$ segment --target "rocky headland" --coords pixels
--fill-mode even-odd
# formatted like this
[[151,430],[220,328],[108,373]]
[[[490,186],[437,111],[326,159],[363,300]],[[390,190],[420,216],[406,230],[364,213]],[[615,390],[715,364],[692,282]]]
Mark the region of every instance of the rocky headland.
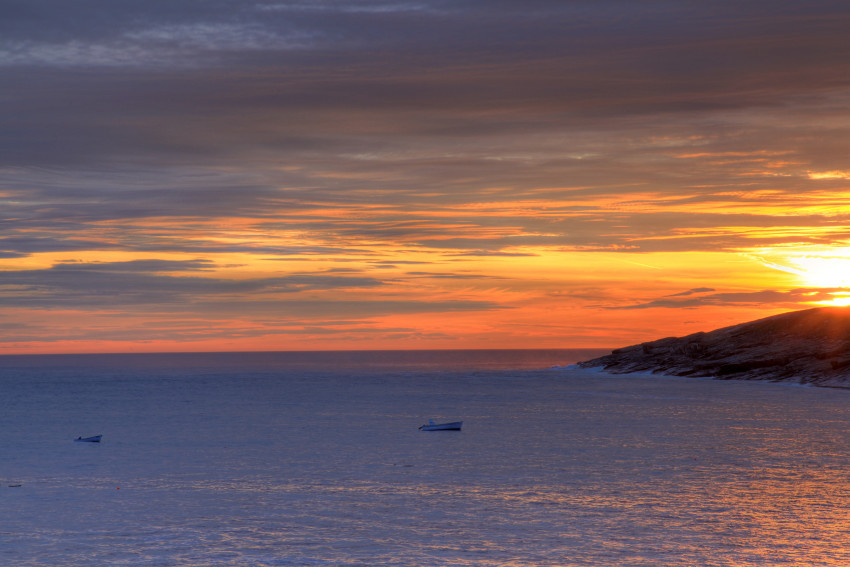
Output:
[[809,309],[782,314],[709,332],[702,332],[682,337],[671,337],[614,350],[611,354],[577,364],[583,368],[601,368],[610,373],[656,373],[680,376],[708,377],[717,379],[787,381],[826,387],[850,388],[850,309],[837,307]]

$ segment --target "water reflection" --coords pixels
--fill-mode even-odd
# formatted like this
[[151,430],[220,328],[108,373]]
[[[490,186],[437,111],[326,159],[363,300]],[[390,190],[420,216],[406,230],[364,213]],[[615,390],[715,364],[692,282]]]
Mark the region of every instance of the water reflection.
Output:
[[[71,394],[60,376],[51,387],[23,381],[16,401],[0,401],[10,434],[3,464],[22,488],[0,488],[4,506],[0,534],[31,534],[4,540],[6,558],[35,567],[127,564],[131,555],[148,565],[422,565],[653,566],[850,566],[847,514],[850,506],[846,467],[850,451],[849,393],[771,385],[637,377],[607,377],[566,371],[378,374],[279,375],[266,371],[238,376],[199,373],[172,380],[127,376],[120,382],[98,381],[97,396]],[[65,439],[47,442],[38,439],[61,437],[67,426],[95,415],[109,436],[95,451]],[[462,416],[468,420],[460,434],[426,435],[416,429],[428,415]]]

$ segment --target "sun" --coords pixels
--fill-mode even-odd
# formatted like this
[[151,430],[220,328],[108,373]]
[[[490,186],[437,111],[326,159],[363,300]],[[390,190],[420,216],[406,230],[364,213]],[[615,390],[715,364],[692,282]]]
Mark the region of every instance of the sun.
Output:
[[806,285],[814,287],[827,288],[850,288],[850,258],[834,257],[814,257],[804,256],[799,258],[790,259],[791,263],[796,265]]
[[811,303],[823,305],[842,306],[850,306],[850,248],[840,248],[827,251],[820,250],[816,252],[808,249],[806,253],[791,254],[783,253],[781,258],[774,261],[768,261],[761,257],[762,264],[768,267],[793,274],[798,277],[801,287],[812,288],[812,295],[823,298],[825,294],[831,298],[810,301]]

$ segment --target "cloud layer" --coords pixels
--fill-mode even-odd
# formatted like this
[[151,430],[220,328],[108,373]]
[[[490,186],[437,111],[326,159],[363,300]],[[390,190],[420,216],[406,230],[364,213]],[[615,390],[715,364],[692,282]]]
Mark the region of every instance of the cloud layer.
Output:
[[[797,253],[824,254],[850,240],[849,154],[850,8],[839,2],[553,2],[244,1],[59,2],[6,3],[0,10],[0,270],[0,320],[16,321],[30,332],[0,331],[0,340],[17,351],[36,341],[74,350],[64,313],[75,311],[92,334],[84,349],[97,349],[99,317],[123,317],[122,346],[157,335],[206,349],[240,335],[232,349],[362,345],[365,336],[377,347],[550,345],[602,346],[624,339],[609,313],[676,307],[705,309],[707,323],[753,314],[740,306],[784,309],[831,297],[829,287],[770,267]],[[207,328],[203,335],[174,333],[171,322],[178,316]],[[261,316],[263,312],[286,318],[285,341]],[[561,322],[599,317],[592,334]]]

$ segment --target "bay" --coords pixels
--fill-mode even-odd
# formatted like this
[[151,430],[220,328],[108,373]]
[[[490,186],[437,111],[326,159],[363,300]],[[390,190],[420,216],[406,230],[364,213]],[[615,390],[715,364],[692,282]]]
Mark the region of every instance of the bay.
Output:
[[[565,367],[590,353],[565,350],[539,351],[463,351],[24,356],[0,357],[0,426],[4,439],[0,462],[0,562],[11,565],[196,565],[437,565],[666,566],[845,565],[850,563],[847,523],[850,392],[759,382],[731,382],[643,375],[614,376]],[[430,419],[465,422],[461,432],[420,432],[418,426]],[[104,434],[101,444],[73,443],[76,436]]]

